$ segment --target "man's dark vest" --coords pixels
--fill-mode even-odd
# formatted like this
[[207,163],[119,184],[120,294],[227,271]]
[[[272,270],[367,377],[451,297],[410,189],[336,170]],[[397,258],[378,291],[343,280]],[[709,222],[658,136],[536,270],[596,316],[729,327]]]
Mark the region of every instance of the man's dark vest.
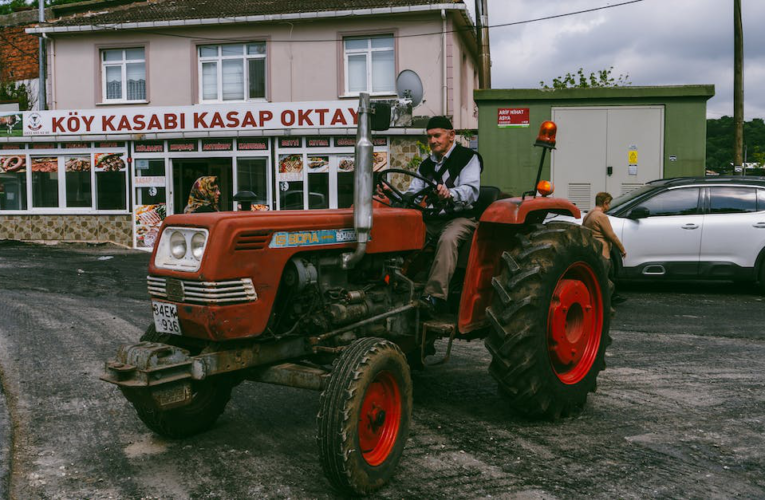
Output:
[[474,155],[478,156],[481,172],[483,169],[483,161],[481,156],[474,151],[459,144],[456,144],[453,150],[437,173],[435,169],[436,164],[429,155],[420,165],[419,170],[419,174],[440,184],[442,180],[442,173],[448,169],[449,177],[445,184],[449,188],[453,188],[455,181],[459,176],[464,167],[470,162]]

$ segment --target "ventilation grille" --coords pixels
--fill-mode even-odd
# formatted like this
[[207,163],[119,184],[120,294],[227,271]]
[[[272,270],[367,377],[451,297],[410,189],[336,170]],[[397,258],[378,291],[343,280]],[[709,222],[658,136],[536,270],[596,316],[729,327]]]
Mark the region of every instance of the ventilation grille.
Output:
[[271,235],[271,231],[267,230],[261,230],[257,231],[249,231],[240,233],[235,244],[235,251],[246,251],[261,250],[266,247],[267,244]]
[[161,277],[147,276],[148,289],[150,296],[169,300],[173,302],[207,304],[228,304],[248,302],[258,300],[251,278],[246,278],[217,282],[182,280]]
[[643,186],[645,184],[641,183],[623,183],[621,186],[621,195],[625,195]]
[[588,183],[569,183],[568,188],[568,199],[582,211],[588,211],[591,207],[591,185]]

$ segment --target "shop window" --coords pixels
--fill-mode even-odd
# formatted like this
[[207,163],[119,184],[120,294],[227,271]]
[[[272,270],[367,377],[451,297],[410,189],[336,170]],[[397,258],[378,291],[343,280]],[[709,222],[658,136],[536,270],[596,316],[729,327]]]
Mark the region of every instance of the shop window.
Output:
[[66,194],[66,206],[74,208],[88,208],[92,207],[92,199],[91,164],[90,155],[85,156],[80,156],[68,157],[64,159],[65,180]]
[[257,198],[253,203],[259,205],[268,205],[268,186],[267,173],[268,163],[266,158],[245,159],[241,158],[237,160],[237,189],[240,191],[249,191],[254,192]]
[[122,154],[118,153],[95,153],[96,203],[96,210],[127,210],[127,196],[126,192],[127,184],[127,170],[125,161]]
[[351,207],[353,203],[354,185],[354,158],[350,156],[338,158],[337,179],[337,194],[338,208],[347,208]]
[[200,83],[200,102],[242,101],[256,99],[266,99],[266,45],[264,41],[244,44],[206,45],[198,47],[199,65],[198,71]]
[[31,164],[32,186],[32,204],[34,208],[51,208],[59,206],[59,190],[58,157],[31,157]]
[[27,210],[27,167],[26,163],[27,159],[26,155],[6,155],[0,157],[0,210]]
[[349,37],[344,39],[345,95],[356,95],[363,91],[373,94],[395,94],[395,60],[394,39],[392,35],[363,37]]
[[309,156],[307,174],[308,172],[309,209],[318,209],[329,208],[330,195],[329,192],[329,156]]
[[145,49],[141,48],[111,49],[101,51],[102,75],[103,102],[119,102],[146,101],[146,72]]

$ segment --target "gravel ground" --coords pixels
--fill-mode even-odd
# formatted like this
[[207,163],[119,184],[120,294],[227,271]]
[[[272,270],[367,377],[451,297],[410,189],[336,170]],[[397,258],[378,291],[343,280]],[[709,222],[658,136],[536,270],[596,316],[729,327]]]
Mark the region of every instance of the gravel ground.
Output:
[[[384,499],[416,498],[764,498],[765,490],[765,308],[754,288],[722,284],[632,285],[622,289],[629,301],[619,307],[612,328],[613,344],[607,354],[608,368],[600,376],[598,389],[581,415],[557,423],[529,422],[509,412],[487,372],[489,357],[481,341],[456,343],[450,363],[414,374],[414,427],[398,472],[389,486],[373,497]],[[119,343],[136,341],[151,318],[145,288],[147,254],[106,247],[46,246],[0,243],[0,368],[9,417],[0,398],[0,460],[10,476],[0,482],[0,498],[24,499],[191,498],[336,498],[322,474],[314,439],[318,394],[310,391],[247,383],[237,388],[223,416],[211,431],[182,441],[165,440],[148,431],[116,389],[98,380],[104,361],[113,355]]]

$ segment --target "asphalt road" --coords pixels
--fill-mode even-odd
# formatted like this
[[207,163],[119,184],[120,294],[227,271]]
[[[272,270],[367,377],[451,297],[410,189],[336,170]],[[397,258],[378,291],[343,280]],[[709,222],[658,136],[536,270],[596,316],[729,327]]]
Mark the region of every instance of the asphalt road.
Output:
[[[374,498],[761,498],[765,497],[765,315],[762,298],[754,288],[720,284],[627,286],[622,293],[630,299],[619,307],[611,330],[615,341],[607,353],[608,367],[599,378],[599,389],[581,415],[556,423],[527,421],[507,411],[487,370],[489,358],[482,342],[457,343],[450,363],[415,374],[413,431],[394,481]],[[164,440],[148,431],[116,389],[98,380],[105,359],[111,357],[120,343],[135,341],[150,321],[149,301],[144,288],[148,254],[103,247],[38,246],[0,242],[0,380],[7,402],[0,396],[0,498],[25,499],[190,498],[336,498],[322,474],[314,439],[318,394],[308,391],[248,383],[238,387],[223,416],[211,431],[183,441]]]

